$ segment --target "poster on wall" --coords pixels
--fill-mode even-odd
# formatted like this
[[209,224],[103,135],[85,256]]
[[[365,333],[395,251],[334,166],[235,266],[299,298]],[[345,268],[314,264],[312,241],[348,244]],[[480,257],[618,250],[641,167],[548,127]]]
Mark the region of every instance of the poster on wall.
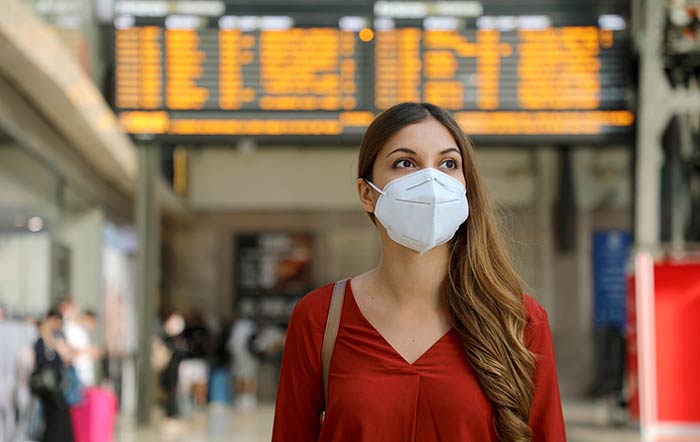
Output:
[[629,258],[633,240],[630,232],[615,230],[594,231],[593,242],[594,286],[595,291],[594,304],[594,320],[596,328],[613,328],[624,332],[626,317],[626,268]]
[[593,396],[602,397],[622,394],[625,366],[625,344],[624,337],[626,321],[626,271],[633,240],[631,233],[621,230],[601,230],[593,232],[593,245],[594,307],[594,328],[595,374],[589,393]]
[[236,235],[235,239],[234,258],[234,284],[237,313],[265,322],[286,323],[296,302],[313,287],[312,259],[313,235],[306,233],[276,232],[259,232]]

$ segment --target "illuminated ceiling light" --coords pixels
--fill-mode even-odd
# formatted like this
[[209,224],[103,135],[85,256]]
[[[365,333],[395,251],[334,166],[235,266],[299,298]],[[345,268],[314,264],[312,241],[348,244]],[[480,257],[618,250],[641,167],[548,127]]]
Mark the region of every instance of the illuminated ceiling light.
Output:
[[125,29],[132,28],[135,24],[135,18],[132,16],[119,16],[114,19],[114,25],[116,29]]
[[398,1],[394,2],[388,1],[377,1],[374,6],[374,12],[376,16],[392,17],[399,18],[422,18],[428,15],[428,7],[425,2],[409,1]]
[[433,13],[437,15],[469,17],[476,17],[483,14],[483,6],[481,2],[475,1],[439,1],[434,4],[435,11]]
[[357,16],[345,16],[340,18],[339,23],[339,28],[344,31],[358,32],[367,26],[367,21],[365,18]]
[[143,17],[165,17],[169,12],[170,7],[167,1],[120,1],[115,3],[114,9],[116,15],[131,15]]
[[219,18],[219,22],[218,23],[219,29],[226,30],[232,29],[236,29],[237,25],[237,17],[235,16],[223,16]]
[[502,32],[507,32],[512,31],[518,27],[518,18],[511,16],[498,16],[496,20],[498,30]]
[[239,16],[238,19],[238,29],[244,32],[250,32],[254,31],[258,28],[258,24],[259,18],[255,16]]
[[42,230],[44,226],[44,222],[43,221],[40,217],[36,216],[30,218],[27,224],[28,228],[31,232],[38,232]]
[[528,16],[522,16],[518,17],[518,28],[525,30],[533,30],[546,29],[551,27],[551,21],[550,17],[542,15],[530,15]]
[[626,28],[626,24],[625,20],[622,16],[613,14],[608,14],[599,16],[598,23],[600,28],[614,31],[623,30]]
[[423,24],[424,29],[429,30],[437,30],[452,31],[458,29],[460,26],[460,21],[453,17],[428,17],[424,19]]
[[374,20],[374,28],[378,30],[379,31],[385,31],[395,29],[396,25],[395,26],[395,21],[393,19],[380,17]]
[[482,16],[477,19],[477,28],[483,30],[491,30],[496,28],[496,21],[495,17],[491,16]]
[[374,36],[374,32],[369,28],[363,28],[359,33],[359,37],[361,41],[365,42],[369,42],[373,40]]
[[286,30],[292,28],[294,24],[294,20],[288,16],[264,16],[259,19],[259,28],[262,30]]
[[174,3],[177,14],[194,15],[218,17],[225,13],[226,7],[225,3],[221,1],[215,1],[200,0],[196,1],[181,1]]
[[166,29],[197,29],[201,22],[200,18],[196,16],[186,15],[172,15],[165,18],[165,25]]
[[483,14],[483,6],[481,2],[477,1],[390,1],[380,0],[374,3],[374,12],[376,16],[381,17],[406,18],[424,18],[430,15],[443,16],[466,17],[477,17]]

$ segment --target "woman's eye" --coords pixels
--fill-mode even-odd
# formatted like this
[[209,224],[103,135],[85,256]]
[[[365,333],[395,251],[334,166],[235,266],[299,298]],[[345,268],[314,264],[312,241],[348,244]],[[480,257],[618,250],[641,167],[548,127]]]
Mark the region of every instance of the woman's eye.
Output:
[[452,159],[449,159],[442,162],[441,165],[442,166],[449,169],[456,169],[458,165],[456,161]]
[[394,167],[399,168],[409,168],[413,166],[413,162],[411,160],[407,159],[400,159],[395,163]]

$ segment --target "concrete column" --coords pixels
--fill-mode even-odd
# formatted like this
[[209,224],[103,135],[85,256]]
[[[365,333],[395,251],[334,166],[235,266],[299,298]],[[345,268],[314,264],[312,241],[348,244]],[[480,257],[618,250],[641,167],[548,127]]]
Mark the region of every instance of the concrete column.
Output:
[[137,406],[137,421],[139,425],[145,425],[149,423],[151,418],[151,409],[153,402],[153,378],[151,374],[150,356],[151,352],[150,340],[154,332],[156,315],[156,307],[155,303],[158,287],[160,264],[160,216],[157,198],[156,187],[159,174],[159,150],[154,146],[139,146],[140,168],[135,203],[136,222],[139,241],[138,264],[138,283],[137,287],[138,305],[138,341],[137,374],[138,391]]
[[552,330],[556,335],[555,279],[554,281],[555,263],[552,211],[554,198],[553,191],[556,187],[556,157],[551,149],[543,148],[534,148],[532,152],[532,157],[535,180],[535,195],[534,205],[536,209],[536,242],[538,250],[537,255],[537,268],[541,270],[536,272],[537,278],[538,298],[548,313]]
[[[105,219],[104,211],[99,207],[93,207],[87,210],[72,212],[64,211],[61,217],[60,228],[57,233],[57,239],[70,250],[70,293],[72,297],[82,308],[94,310],[100,315],[104,314],[102,307],[103,302],[102,281],[103,272],[102,265],[103,240],[102,236]],[[69,293],[54,292],[55,300]]]
[[[664,71],[662,50],[663,46],[663,32],[666,18],[664,2],[656,0],[646,0],[643,4],[643,18],[639,44],[640,60],[640,78],[638,90],[637,144],[635,224],[636,245],[638,249],[655,251],[660,243],[660,170],[663,158],[661,141],[663,133],[671,116],[700,112],[700,90],[689,88],[671,88]],[[675,237],[675,247],[682,247],[683,238]]]

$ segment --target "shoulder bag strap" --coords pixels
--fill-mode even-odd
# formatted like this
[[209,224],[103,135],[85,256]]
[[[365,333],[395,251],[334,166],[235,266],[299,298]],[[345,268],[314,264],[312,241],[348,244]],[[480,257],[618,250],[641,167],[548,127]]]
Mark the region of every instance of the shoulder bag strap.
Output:
[[345,291],[347,280],[342,280],[335,283],[329,308],[322,348],[322,367],[323,379],[324,401],[324,410],[321,415],[321,423],[325,415],[325,410],[328,403],[328,386],[329,380],[330,364],[339,327]]

